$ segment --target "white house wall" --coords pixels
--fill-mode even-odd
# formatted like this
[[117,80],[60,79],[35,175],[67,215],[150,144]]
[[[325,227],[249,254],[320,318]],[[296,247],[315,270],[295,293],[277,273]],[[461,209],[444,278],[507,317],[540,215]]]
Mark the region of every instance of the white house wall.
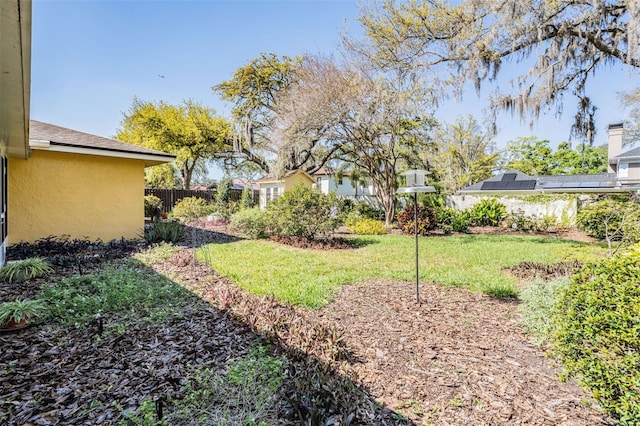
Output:
[[[333,176],[320,176],[318,182],[319,189],[325,194],[333,192],[340,196],[355,197],[356,193],[355,189],[352,185],[350,179],[347,177],[343,177],[342,184],[337,184],[337,179]],[[367,186],[358,186],[357,196],[361,196],[362,195],[369,196],[373,194],[373,189],[371,185]]]

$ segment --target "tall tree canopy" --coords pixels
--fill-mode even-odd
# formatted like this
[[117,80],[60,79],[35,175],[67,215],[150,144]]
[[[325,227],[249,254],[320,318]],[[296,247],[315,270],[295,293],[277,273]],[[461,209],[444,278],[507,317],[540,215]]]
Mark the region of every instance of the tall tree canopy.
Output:
[[440,182],[446,193],[450,194],[464,186],[489,178],[497,167],[498,154],[495,150],[495,142],[481,127],[471,115],[464,118],[460,117],[455,122],[438,128],[431,149],[424,152],[433,171],[435,176]]
[[533,136],[517,139],[508,143],[506,149],[501,157],[501,168],[505,170],[513,169],[533,176],[538,175],[561,175],[602,173],[607,171],[607,146],[591,147],[586,144],[580,144],[574,151],[567,141],[559,144],[557,150],[553,151],[548,140],[540,140]]
[[[437,69],[449,72],[444,78],[461,92],[463,84],[473,82],[478,90],[482,81],[495,79],[507,60],[525,64],[526,72],[514,79],[512,93],[500,93],[491,100],[494,111],[505,110],[517,112],[520,116],[536,119],[542,111],[554,107],[559,114],[562,109],[563,94],[568,93],[577,96],[579,105],[572,131],[574,135],[584,136],[589,143],[593,144],[595,108],[585,90],[590,77],[602,67],[623,64],[636,72],[640,67],[640,2],[635,0],[464,0],[455,4],[441,0],[409,0],[401,3],[393,0],[383,0],[363,9],[361,19],[366,35],[378,49],[382,59],[388,51],[390,61],[402,61],[408,66],[418,66],[431,72]],[[445,89],[441,94],[445,97],[449,92]]]
[[278,99],[278,117],[274,127],[279,143],[279,163],[284,169],[301,168],[313,171],[325,164],[329,159],[336,158],[352,164],[354,169],[365,173],[375,188],[376,197],[385,211],[386,222],[390,223],[394,218],[396,202],[395,191],[397,187],[396,173],[399,168],[413,166],[418,160],[416,153],[430,142],[429,132],[433,123],[421,103],[423,98],[419,95],[420,85],[416,83],[413,91],[400,91],[386,78],[357,60],[341,63],[329,58],[307,58],[303,67],[299,70],[298,79]]
[[180,105],[171,105],[162,101],[156,102],[145,102],[138,99],[134,99],[132,106],[125,115],[116,138],[122,141],[149,148],[163,151],[176,155],[175,166],[178,170],[182,183],[182,187],[189,190],[194,173],[205,170],[205,161],[214,158],[224,158],[232,148],[230,144],[232,130],[229,122],[223,118],[216,116],[213,110],[191,101],[186,101]]
[[[296,78],[299,67],[303,60],[302,58],[291,58],[287,56],[278,57],[272,53],[262,53],[259,57],[252,60],[248,64],[237,69],[231,79],[214,86],[213,91],[220,95],[222,99],[233,103],[232,115],[236,125],[236,149],[245,151],[274,153],[270,134],[273,120],[277,116],[276,103],[277,98]],[[265,172],[269,172],[269,167],[266,161],[256,162]]]

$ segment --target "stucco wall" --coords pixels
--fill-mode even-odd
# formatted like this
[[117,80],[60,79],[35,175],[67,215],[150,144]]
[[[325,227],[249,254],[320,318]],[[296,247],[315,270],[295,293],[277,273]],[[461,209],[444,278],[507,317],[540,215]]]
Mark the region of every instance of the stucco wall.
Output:
[[301,184],[310,188],[312,184],[316,183],[315,180],[309,179],[308,176],[302,173],[297,173],[285,179],[285,191],[292,189],[297,185]]
[[104,241],[122,238],[133,238],[140,235],[144,225],[144,164],[142,160],[137,160],[34,150],[29,161],[9,157],[8,168],[8,237],[10,245],[22,241],[31,241],[51,235],[69,235],[73,238],[87,237],[93,240],[100,238]]
[[[534,216],[538,217],[547,216],[553,216],[559,221],[568,220],[572,224],[575,220],[577,213],[579,197],[571,197],[567,199],[558,199],[541,202],[526,201],[521,199],[505,197],[495,197],[505,206],[508,212],[513,212],[522,211],[525,216]],[[483,198],[495,198],[470,195],[452,195],[447,197],[446,202],[448,206],[458,210],[465,210],[470,209]]]

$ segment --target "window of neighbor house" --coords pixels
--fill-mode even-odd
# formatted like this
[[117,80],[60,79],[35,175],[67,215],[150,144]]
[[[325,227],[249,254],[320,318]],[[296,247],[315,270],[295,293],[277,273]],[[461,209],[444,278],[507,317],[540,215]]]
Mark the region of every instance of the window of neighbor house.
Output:
[[273,189],[273,200],[276,200],[278,197],[279,188],[275,187]]
[[621,178],[627,178],[628,176],[628,171],[629,165],[628,163],[624,163],[620,162],[618,166],[618,177]]
[[338,181],[338,185],[343,185],[343,178],[341,177],[339,177],[337,183]]
[[321,177],[317,177],[317,184],[320,185],[321,183],[322,178]]
[[266,203],[269,203],[271,200],[271,188],[267,187],[266,189],[265,187],[265,199]]

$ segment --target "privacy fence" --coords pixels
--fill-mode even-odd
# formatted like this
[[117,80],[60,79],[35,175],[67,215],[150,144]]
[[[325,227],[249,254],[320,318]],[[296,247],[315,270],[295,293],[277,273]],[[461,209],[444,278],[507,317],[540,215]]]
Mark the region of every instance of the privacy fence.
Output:
[[[145,188],[145,196],[149,195],[153,195],[161,199],[163,204],[163,212],[170,212],[178,201],[186,197],[196,197],[201,198],[209,202],[214,202],[216,195],[216,190],[192,190],[170,189],[159,189]],[[231,202],[237,202],[241,200],[242,190],[238,189],[229,189],[229,197]],[[258,200],[259,191],[254,191],[254,200]]]

